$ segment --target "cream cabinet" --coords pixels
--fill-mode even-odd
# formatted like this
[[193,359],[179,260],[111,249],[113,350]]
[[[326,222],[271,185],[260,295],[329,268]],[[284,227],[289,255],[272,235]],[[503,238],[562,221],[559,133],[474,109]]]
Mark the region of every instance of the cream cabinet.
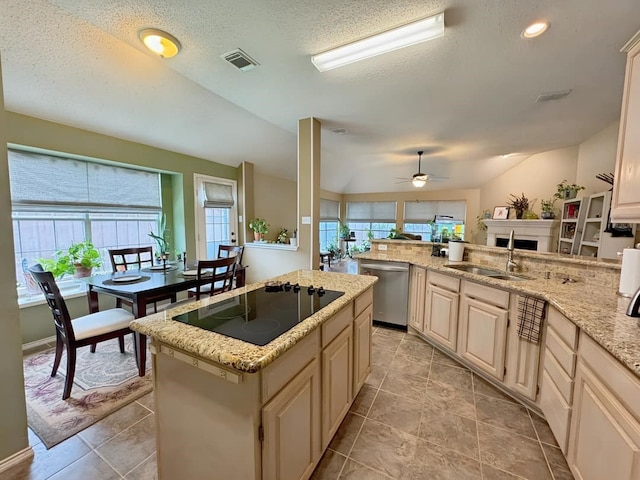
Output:
[[621,115],[615,171],[615,178],[611,214],[611,221],[625,223],[640,223],[640,160],[640,100],[640,31],[622,50],[627,52],[627,62],[622,104]]
[[507,339],[507,347],[506,370],[504,382],[509,389],[535,401],[538,393],[538,383],[540,348],[540,343],[532,342],[518,335],[518,328],[517,309],[519,296],[512,295],[509,311],[509,317]]
[[304,368],[276,395],[262,408],[262,421],[264,438],[262,476],[263,480],[295,480],[306,479],[310,477],[321,455],[320,417],[321,413],[320,380],[320,366],[315,358]]
[[340,425],[350,406],[353,399],[353,341],[352,326],[348,325],[322,352],[322,438],[323,448],[327,446]]
[[354,392],[358,392],[363,385],[367,377],[371,371],[371,345],[372,323],[372,307],[371,304],[355,318],[353,326],[354,337],[353,341],[354,349],[353,356],[354,360],[353,367],[353,372]]
[[427,287],[425,305],[425,324],[423,332],[425,335],[442,346],[454,351],[456,350],[458,326],[459,290],[460,280],[457,278],[430,271],[427,276]]
[[567,460],[576,480],[599,480],[603,479],[636,480],[640,479],[640,401],[640,381],[592,340],[581,333],[575,388],[574,414],[572,419]]
[[425,304],[426,282],[427,273],[425,268],[413,265],[412,264],[410,273],[409,310],[409,325],[418,331],[423,333],[424,327]]
[[487,373],[501,381],[504,377],[506,347],[509,299],[509,293],[498,289],[468,281],[464,281],[462,286],[458,338],[458,354]]

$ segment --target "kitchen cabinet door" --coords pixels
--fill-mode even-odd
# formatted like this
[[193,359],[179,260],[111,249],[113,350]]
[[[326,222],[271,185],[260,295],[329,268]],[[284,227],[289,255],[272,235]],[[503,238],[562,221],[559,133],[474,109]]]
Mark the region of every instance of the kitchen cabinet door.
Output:
[[371,344],[372,322],[372,307],[370,304],[354,321],[354,351],[353,380],[354,382],[353,395],[355,397],[363,385],[367,377],[371,371]]
[[506,341],[508,317],[508,311],[467,296],[463,295],[461,303],[458,338],[458,354],[499,380],[503,381],[506,347]]
[[599,480],[603,479],[636,480],[640,479],[640,424],[620,402],[616,397],[584,363],[578,362],[574,397],[575,399],[569,439],[568,463],[576,480]]
[[308,479],[321,455],[321,421],[320,368],[318,360],[315,358],[276,395],[265,406],[262,411],[263,432],[264,436],[262,462],[263,480],[293,480]]
[[424,331],[425,300],[426,280],[426,268],[411,265],[410,281],[409,304],[409,325],[420,332]]
[[640,95],[640,31],[635,44],[628,52],[621,115],[615,171],[615,178],[611,214],[611,220],[623,223],[640,223],[640,217],[640,156]]
[[322,352],[322,448],[326,448],[348,411],[353,399],[353,327],[350,323]]
[[453,351],[456,351],[456,343],[458,328],[458,312],[459,294],[439,287],[428,283],[425,307],[425,325],[424,334],[439,344]]

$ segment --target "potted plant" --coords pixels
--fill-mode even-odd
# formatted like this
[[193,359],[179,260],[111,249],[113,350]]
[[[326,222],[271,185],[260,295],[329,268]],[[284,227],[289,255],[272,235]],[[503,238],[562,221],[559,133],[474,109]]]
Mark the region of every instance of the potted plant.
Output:
[[517,219],[522,219],[525,211],[529,209],[529,199],[522,192],[522,196],[519,197],[513,194],[509,194],[512,198],[507,201],[508,205],[515,210]]
[[553,219],[555,216],[554,208],[554,204],[557,199],[555,196],[551,198],[546,200],[541,200],[541,219]]
[[331,256],[331,258],[335,259],[339,258],[340,254],[340,250],[338,246],[337,240],[338,239],[334,240],[327,246],[327,250]]
[[289,241],[292,246],[297,246],[297,229],[294,229],[290,237],[289,236]]
[[156,241],[157,248],[155,253],[156,259],[167,259],[169,254],[169,243],[167,239],[166,220],[166,215],[163,213],[158,220],[157,234],[152,231],[147,234]]
[[264,236],[268,231],[268,225],[264,219],[254,218],[249,221],[249,227],[254,233],[254,241],[258,242],[264,240]]
[[277,239],[275,243],[282,244],[288,243],[289,236],[288,235],[288,230],[285,228],[281,228],[277,235]]
[[349,224],[343,224],[341,223],[339,227],[339,235],[341,239],[348,239],[350,236],[350,229],[348,225]]
[[54,254],[54,259],[40,259],[39,261],[45,271],[50,271],[57,279],[66,274],[74,274],[74,277],[78,278],[90,276],[93,268],[101,266],[102,262],[99,252],[90,241],[86,240],[81,242],[72,244],[68,249],[66,253],[60,250]]
[[565,200],[575,198],[577,195],[578,191],[586,189],[585,187],[574,183],[570,185],[565,178],[561,183],[557,184],[557,191],[554,195],[555,198]]

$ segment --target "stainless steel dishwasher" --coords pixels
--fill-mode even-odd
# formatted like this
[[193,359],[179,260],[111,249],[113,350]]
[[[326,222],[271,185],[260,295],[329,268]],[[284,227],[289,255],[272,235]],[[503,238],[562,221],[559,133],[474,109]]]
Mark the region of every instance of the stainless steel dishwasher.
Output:
[[359,260],[359,274],[377,276],[379,281],[374,284],[373,298],[373,320],[379,322],[403,327],[407,327],[408,301],[409,277],[409,264],[397,262]]

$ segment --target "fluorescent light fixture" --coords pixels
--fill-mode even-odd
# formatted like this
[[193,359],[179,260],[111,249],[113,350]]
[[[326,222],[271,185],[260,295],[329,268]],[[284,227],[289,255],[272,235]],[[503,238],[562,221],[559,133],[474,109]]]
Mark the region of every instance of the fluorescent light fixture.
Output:
[[164,58],[170,58],[178,54],[181,48],[181,44],[175,37],[168,33],[158,29],[148,28],[149,29],[144,29],[139,32],[139,37],[147,48],[154,53]]
[[549,27],[549,23],[545,21],[540,22],[536,22],[530,25],[522,32],[521,37],[524,38],[533,38],[543,34]]
[[440,37],[444,35],[444,13],[438,14],[358,41],[312,56],[311,60],[315,67],[322,72],[402,48]]

